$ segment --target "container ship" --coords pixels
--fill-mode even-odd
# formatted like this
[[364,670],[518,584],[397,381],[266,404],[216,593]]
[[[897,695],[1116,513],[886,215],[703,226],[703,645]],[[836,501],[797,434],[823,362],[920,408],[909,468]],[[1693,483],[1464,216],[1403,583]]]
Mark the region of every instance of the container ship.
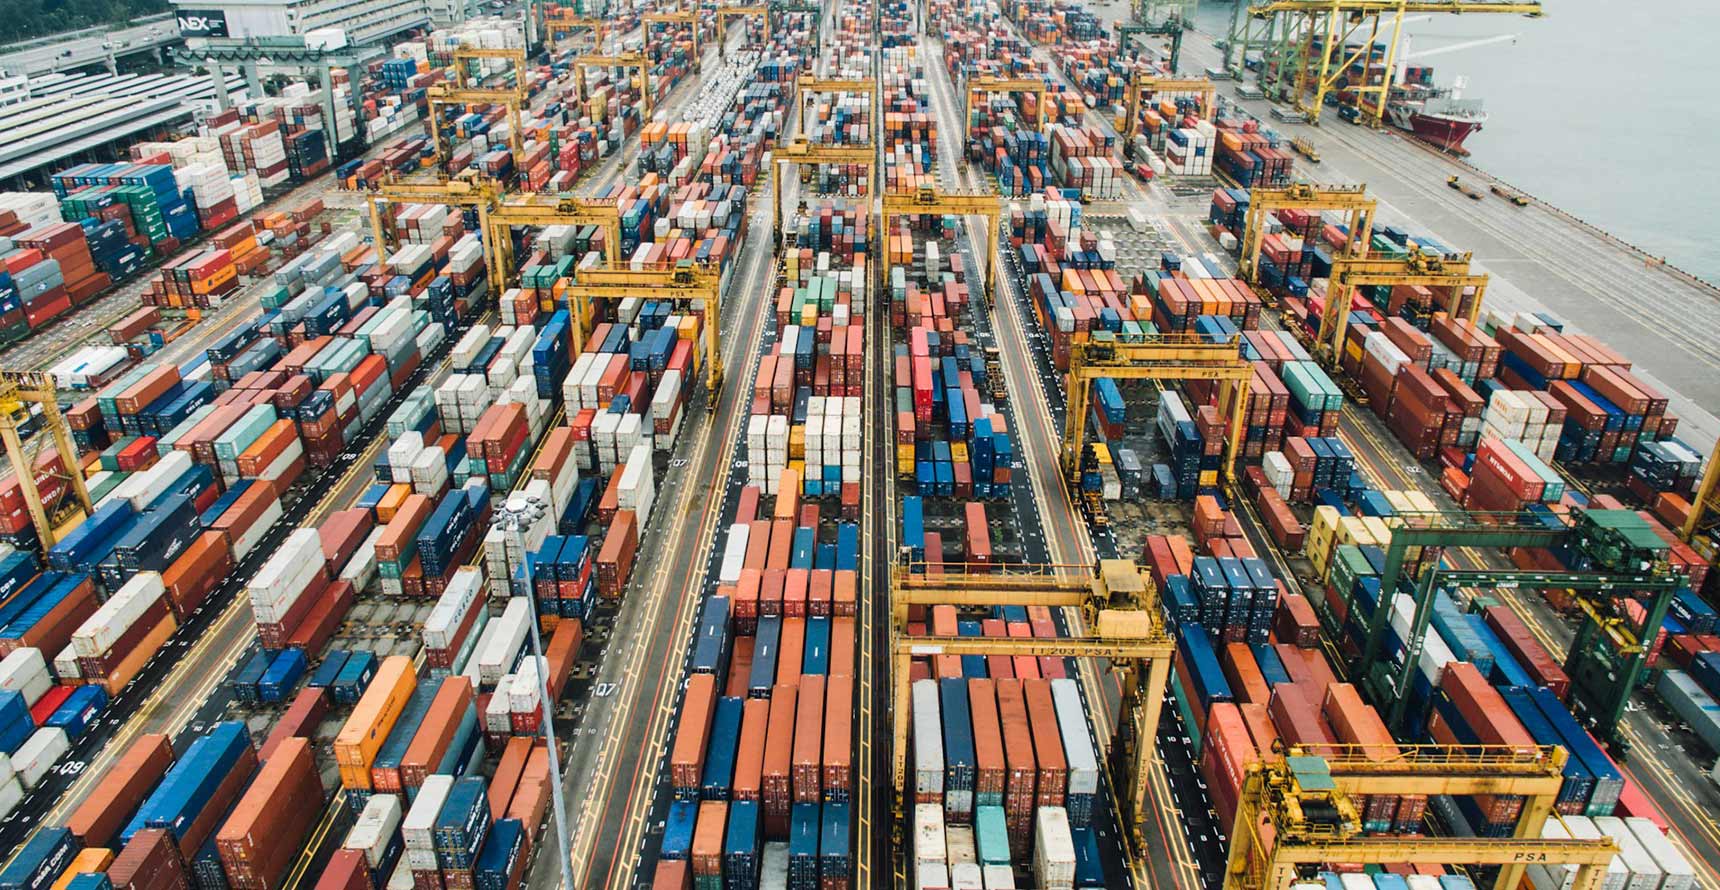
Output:
[[1488,117],[1481,100],[1460,98],[1464,78],[1458,78],[1450,88],[1432,85],[1432,68],[1409,67],[1403,82],[1393,89],[1386,108],[1387,118],[1393,126],[1411,133],[1418,139],[1451,154],[1467,157],[1470,153],[1464,146],[1465,139],[1483,127]]

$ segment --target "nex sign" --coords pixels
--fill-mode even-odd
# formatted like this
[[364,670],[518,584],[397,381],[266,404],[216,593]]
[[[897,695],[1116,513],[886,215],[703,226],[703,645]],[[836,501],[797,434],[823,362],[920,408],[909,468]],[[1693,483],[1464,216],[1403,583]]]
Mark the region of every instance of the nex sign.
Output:
[[177,13],[178,26],[183,36],[190,37],[223,37],[228,35],[225,13],[221,11],[206,11],[182,10]]

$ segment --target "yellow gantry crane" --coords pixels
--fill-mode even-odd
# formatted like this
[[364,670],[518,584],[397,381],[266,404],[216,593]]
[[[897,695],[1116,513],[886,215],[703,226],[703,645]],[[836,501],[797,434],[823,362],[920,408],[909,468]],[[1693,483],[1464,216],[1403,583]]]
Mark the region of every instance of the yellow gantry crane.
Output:
[[[867,168],[865,178],[862,182],[865,196],[869,199],[876,193],[877,161],[876,147],[870,146],[836,146],[810,143],[803,136],[784,145],[780,145],[771,154],[772,168],[786,163],[799,166],[830,164],[846,164],[861,165]],[[783,219],[781,202],[782,176],[772,175],[772,234],[781,234]]]
[[[877,143],[877,130],[882,120],[881,95],[876,81],[871,79],[854,79],[820,78],[810,74],[801,74],[796,82],[799,93],[810,101],[813,96],[820,93],[838,93],[845,92],[861,94],[866,96],[873,115],[868,148],[874,151]],[[806,118],[802,115],[802,126]]]
[[1720,513],[1720,440],[1718,440],[1708,459],[1700,481],[1691,499],[1688,515],[1680,530],[1680,536],[1695,547],[1702,556],[1712,562],[1716,559],[1716,548],[1714,543],[1698,533],[1709,531],[1712,514]]
[[1226,343],[1213,343],[1195,334],[1158,334],[1123,341],[1102,337],[1071,345],[1066,387],[1067,405],[1060,461],[1069,484],[1079,487],[1086,426],[1092,383],[1099,378],[1173,380],[1212,380],[1220,382],[1219,405],[1229,407],[1230,417],[1224,460],[1225,479],[1233,485],[1236,477],[1236,458],[1243,436],[1253,366],[1241,356],[1239,339]]
[[[1035,78],[1008,78],[985,76],[975,76],[967,79],[964,91],[964,140],[972,132],[973,113],[976,95],[997,94],[1031,94],[1036,96],[1037,119],[1034,125],[1042,132],[1048,132],[1050,124],[1050,117],[1046,99],[1048,91],[1044,80]],[[966,152],[961,155],[965,166]]]
[[509,147],[517,164],[523,153],[521,109],[526,103],[525,93],[516,89],[489,89],[454,87],[442,84],[428,86],[426,93],[430,111],[435,163],[440,170],[452,156],[439,109],[446,106],[468,107],[473,104],[500,105],[507,108],[509,128],[508,135]]
[[[1394,77],[1403,23],[1407,14],[1514,14],[1537,18],[1544,13],[1540,2],[1483,2],[1479,0],[1272,0],[1248,8],[1249,15],[1256,19],[1277,19],[1282,28],[1275,30],[1298,44],[1286,51],[1289,63],[1295,66],[1293,90],[1297,107],[1306,114],[1310,123],[1317,124],[1327,95],[1342,91],[1354,92],[1366,118],[1377,127],[1381,123]],[[1374,45],[1382,38],[1382,17],[1390,17],[1384,62],[1377,80],[1369,74]],[[1350,82],[1352,67],[1359,64],[1364,68],[1363,83]],[[1365,37],[1353,49],[1348,45],[1351,38]]]
[[734,17],[758,16],[763,24],[762,44],[768,47],[771,33],[770,8],[766,5],[739,5],[735,6],[719,6],[715,10],[719,43],[719,57],[724,59],[726,52],[729,19]]
[[[575,272],[576,281],[563,290],[569,302],[570,316],[584,317],[590,315],[590,301],[594,299],[621,299],[629,297],[686,304],[702,301],[704,309],[703,325],[706,356],[707,384],[713,408],[724,379],[720,334],[721,310],[721,278],[715,270],[697,267],[689,262],[668,270],[635,270],[606,267],[580,269]],[[583,341],[583,324],[576,329],[576,337]]]
[[525,78],[526,74],[526,54],[524,48],[489,48],[459,47],[452,51],[451,56],[455,71],[457,85],[463,88],[475,87],[481,85],[473,79],[468,62],[492,60],[497,61],[507,61],[512,63],[511,73],[514,77],[516,90],[522,93],[526,90]]
[[1125,143],[1139,131],[1141,104],[1145,98],[1159,94],[1195,94],[1201,103],[1201,118],[1211,118],[1216,109],[1217,90],[1213,82],[1206,78],[1186,78],[1160,77],[1139,73],[1128,82],[1125,91],[1125,118],[1118,127]]
[[[1288,890],[1333,865],[1490,865],[1500,867],[1494,890],[1518,890],[1528,864],[1577,866],[1571,890],[1598,890],[1618,847],[1612,839],[1583,840],[1541,837],[1562,784],[1567,752],[1556,746],[1522,749],[1503,747],[1422,745],[1398,746],[1390,757],[1349,745],[1320,745],[1317,756],[1292,746],[1285,756],[1249,764],[1243,777],[1235,822],[1231,831],[1223,890]],[[1373,795],[1521,795],[1525,801],[1512,838],[1366,836],[1361,833],[1356,796]]]
[[[60,540],[62,530],[69,530],[94,510],[84,479],[78,450],[72,440],[68,425],[59,409],[57,388],[49,375],[40,373],[0,371],[0,438],[44,553]],[[45,478],[60,477],[66,480],[71,497],[62,497],[54,504],[43,503],[38,482],[39,469],[19,436],[20,414],[27,418],[32,405],[39,408],[41,421],[61,459],[63,470]]]
[[[1117,779],[1128,832],[1137,849],[1145,849],[1146,821],[1150,812],[1148,781],[1161,709],[1175,647],[1164,626],[1155,584],[1134,560],[1105,559],[1092,566],[941,564],[939,573],[925,573],[925,566],[899,565],[892,570],[892,586],[893,776],[897,825],[907,820],[906,767],[911,706],[910,661],[915,656],[992,655],[1103,658],[1122,673],[1122,718],[1111,746],[1127,774]],[[908,636],[908,608],[913,605],[982,608],[1013,605],[1081,608],[1088,635],[1076,637],[1030,638]]]
[[605,19],[586,16],[580,16],[566,10],[559,10],[553,13],[546,13],[544,23],[546,36],[552,49],[558,50],[563,48],[555,38],[559,33],[562,42],[570,43],[582,32],[590,32],[593,39],[592,44],[593,51],[600,51],[607,34],[607,25]]
[[587,99],[585,68],[590,67],[619,68],[624,70],[637,69],[640,77],[641,119],[648,123],[651,117],[652,100],[650,78],[650,60],[641,52],[629,52],[609,55],[591,54],[574,57],[573,64],[576,80],[577,94],[582,105]]
[[642,24],[647,45],[652,40],[652,25],[677,24],[684,24],[688,26],[693,44],[693,60],[695,73],[702,67],[702,53],[700,47],[700,24],[698,12],[691,10],[676,12],[666,12],[648,13],[642,16]]
[[[484,232],[485,247],[494,276],[490,285],[499,293],[518,274],[511,230],[514,226],[541,227],[558,225],[581,226],[588,225],[601,226],[604,231],[606,261],[612,265],[619,263],[619,209],[613,200],[546,194],[521,194],[493,204],[488,211]],[[575,316],[572,321],[575,342],[583,342],[586,316]]]
[[[383,223],[385,214],[392,222],[392,205],[407,203],[443,204],[459,207],[476,207],[479,217],[479,229],[487,241],[491,238],[489,217],[504,189],[493,180],[456,178],[425,183],[403,183],[386,180],[377,185],[367,200],[374,241],[378,253],[377,262],[385,261],[386,252],[399,246],[392,227]],[[501,270],[496,264],[496,254],[486,249],[486,273],[492,286],[499,282]]]
[[1258,263],[1267,214],[1277,210],[1336,211],[1345,213],[1349,241],[1348,256],[1365,256],[1371,239],[1376,202],[1366,195],[1365,186],[1325,186],[1302,183],[1295,183],[1287,186],[1277,187],[1258,186],[1251,190],[1238,265],[1238,276],[1251,283],[1258,283]]
[[[1342,255],[1333,260],[1316,342],[1316,353],[1330,366],[1335,367],[1342,357],[1349,316],[1356,287],[1382,285],[1423,286],[1452,292],[1451,314],[1473,322],[1477,319],[1489,279],[1486,274],[1471,272],[1471,253],[1442,258],[1413,253],[1403,258],[1360,258],[1353,255]],[[1463,312],[1464,290],[1473,289],[1473,296]]]
[[[951,215],[964,216],[977,215],[986,217],[988,242],[984,251],[986,270],[986,287],[981,300],[993,299],[997,291],[997,237],[1003,210],[1001,198],[992,194],[940,191],[928,186],[923,186],[911,193],[887,193],[882,196],[881,237],[888,238],[891,223],[896,216]],[[884,259],[879,267],[886,287],[893,264],[887,246],[882,251]]]

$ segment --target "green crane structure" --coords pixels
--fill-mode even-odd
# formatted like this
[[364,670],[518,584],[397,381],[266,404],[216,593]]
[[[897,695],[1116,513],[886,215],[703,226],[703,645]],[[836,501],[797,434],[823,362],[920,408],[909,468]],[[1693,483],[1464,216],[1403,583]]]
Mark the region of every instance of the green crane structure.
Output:
[[[1360,650],[1349,660],[1349,676],[1380,703],[1389,703],[1388,725],[1401,731],[1406,717],[1410,685],[1433,614],[1434,594],[1441,586],[1572,590],[1582,617],[1564,666],[1573,683],[1573,698],[1599,739],[1623,751],[1618,727],[1630,696],[1647,671],[1649,648],[1669,609],[1673,593],[1686,583],[1665,567],[1665,545],[1630,511],[1592,510],[1579,514],[1575,526],[1551,525],[1531,514],[1488,514],[1460,512],[1404,513],[1386,519],[1391,532],[1380,577],[1381,591],[1371,613],[1362,614],[1354,586],[1340,592],[1345,615],[1362,624]],[[1504,569],[1454,570],[1442,568],[1437,556],[1428,564],[1427,554],[1454,548],[1557,547],[1566,543],[1589,555],[1599,570],[1564,572]],[[1383,654],[1385,635],[1396,594],[1407,586],[1416,602],[1400,667]],[[1329,639],[1346,639],[1345,623],[1325,597],[1314,597],[1317,614]],[[1625,618],[1619,602],[1649,593],[1641,624]],[[1419,578],[1405,571],[1408,549],[1422,547],[1424,556]]]

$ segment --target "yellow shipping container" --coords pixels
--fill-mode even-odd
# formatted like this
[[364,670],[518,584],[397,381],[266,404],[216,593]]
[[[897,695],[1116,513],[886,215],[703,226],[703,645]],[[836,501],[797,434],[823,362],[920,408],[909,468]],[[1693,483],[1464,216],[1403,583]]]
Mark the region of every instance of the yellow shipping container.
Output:
[[51,886],[51,890],[65,890],[76,876],[83,874],[97,874],[104,873],[114,858],[114,854],[109,850],[101,848],[88,848],[77,853],[66,870]]
[[915,473],[915,446],[911,444],[896,444],[896,463],[898,475],[911,476]]
[[337,736],[333,746],[337,761],[342,767],[343,786],[369,790],[369,770],[377,753],[416,687],[416,673],[411,659],[401,654],[384,659],[375,676]]

